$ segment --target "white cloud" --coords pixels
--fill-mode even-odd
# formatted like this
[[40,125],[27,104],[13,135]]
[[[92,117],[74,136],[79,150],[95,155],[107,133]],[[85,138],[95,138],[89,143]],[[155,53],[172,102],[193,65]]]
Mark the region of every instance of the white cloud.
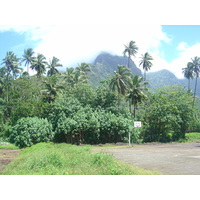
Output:
[[184,76],[182,72],[182,68],[184,68],[188,65],[186,64],[192,60],[190,59],[196,57],[194,56],[199,56],[200,48],[200,43],[199,43],[184,49],[179,53],[179,57],[178,57],[170,62],[168,62],[162,58],[158,55],[157,54],[153,54],[154,61],[153,62],[153,66],[151,71],[157,71],[162,69],[166,69],[172,72],[179,78],[184,78]]
[[188,65],[186,64],[192,60],[190,59],[196,57],[194,56],[199,56],[200,48],[200,43],[196,44],[192,46],[187,48],[179,54],[179,57],[173,60],[169,65],[169,69],[174,73],[175,73],[176,76],[180,78],[183,78],[182,69],[183,68],[184,68]]
[[81,62],[91,62],[100,51],[107,51],[121,56],[124,49],[124,44],[127,44],[130,40],[134,40],[139,48],[138,55],[133,59],[138,67],[141,55],[148,51],[153,55],[155,62],[159,64],[153,66],[153,71],[158,70],[166,66],[166,62],[160,58],[163,54],[160,48],[161,41],[169,43],[171,39],[164,33],[163,33],[160,25],[141,25],[137,23],[130,27],[128,32],[125,31],[129,25],[130,21],[122,22],[120,24],[120,16],[119,20],[115,19],[114,21],[110,20],[88,22],[84,24],[78,23],[80,24],[75,23],[64,25],[32,26],[15,26],[1,28],[1,30],[8,30],[12,27],[12,29],[20,33],[26,33],[28,39],[33,40],[41,39],[40,43],[35,50],[35,52],[44,54],[48,60],[54,56],[59,58],[65,69],[66,67],[75,66]]
[[[83,26],[79,26],[78,24],[69,26],[59,25],[54,26],[46,32],[44,30],[44,35],[37,36],[37,34],[33,37],[40,37],[43,39],[39,45],[34,51],[42,53],[47,56],[46,57],[50,58],[54,55],[60,59],[64,66],[75,65],[81,62],[90,62],[98,53],[102,51],[106,51],[110,52],[114,54],[121,55],[124,49],[124,44],[128,43],[130,40],[134,40],[139,48],[139,51],[135,60],[136,64],[140,63],[139,62],[139,57],[147,51],[151,49],[151,52],[159,52],[159,47],[161,41],[169,42],[169,38],[161,31],[161,26],[157,25],[146,26],[141,26],[136,24],[131,27],[128,32],[125,31],[129,25],[129,22],[123,23],[118,23],[112,22],[112,25],[108,20],[101,23],[95,22],[91,23],[87,23]],[[145,34],[147,29],[149,29],[148,34]]]
[[183,42],[179,43],[176,49],[179,51],[183,51],[187,49],[188,46],[186,42]]
[[[178,47],[181,51],[179,57],[170,63],[167,63],[164,59],[164,54],[160,47],[162,41],[170,44],[171,38],[163,32],[160,24],[165,24],[166,20],[170,25],[168,15],[163,13],[169,9],[162,10],[163,5],[159,6],[157,1],[142,1],[122,0],[117,1],[111,0],[80,0],[66,1],[62,0],[52,1],[42,1],[36,0],[31,3],[31,9],[29,6],[23,7],[23,5],[27,5],[27,1],[23,0],[14,1],[8,0],[4,3],[0,17],[4,19],[4,24],[0,24],[0,30],[4,31],[12,29],[20,33],[26,32],[27,39],[36,40],[40,39],[41,41],[35,51],[44,54],[48,59],[54,56],[60,59],[61,63],[66,67],[77,64],[81,62],[89,62],[101,51],[107,51],[121,56],[124,49],[124,44],[126,44],[131,40],[135,41],[139,48],[139,52],[134,60],[137,66],[139,64],[140,56],[148,50],[154,59],[153,64],[152,71],[156,71],[165,68],[170,70],[180,77],[181,69],[190,61],[190,57],[194,57],[199,51],[195,51],[195,47],[190,49],[182,43]],[[6,8],[10,8],[9,12],[14,17],[5,18],[8,14]],[[152,5],[157,5],[154,9]],[[15,25],[13,27],[13,21]],[[174,10],[176,15],[176,10]]]

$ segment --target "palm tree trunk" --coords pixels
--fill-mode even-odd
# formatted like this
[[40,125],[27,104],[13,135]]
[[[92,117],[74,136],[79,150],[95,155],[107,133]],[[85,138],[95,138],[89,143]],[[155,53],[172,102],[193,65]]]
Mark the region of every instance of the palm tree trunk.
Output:
[[134,104],[134,120],[136,116],[136,104]]
[[9,98],[8,100],[8,86],[7,84],[7,89],[6,100],[8,103]]
[[190,89],[190,77],[188,80],[188,92]]
[[194,108],[196,94],[197,84],[197,82],[198,76],[196,75],[195,87],[194,94],[193,106]]
[[131,100],[129,100],[129,110],[131,114]]
[[8,95],[9,97],[8,93],[9,89],[8,78],[9,74],[7,74],[6,81],[7,82],[6,85],[7,83],[6,90],[6,99],[7,103],[9,101],[8,97],[9,99]]
[[[144,81],[146,81],[146,70],[144,70]],[[145,86],[146,88],[146,85]]]
[[128,61],[128,68],[130,68],[130,56],[129,54]]
[[119,110],[120,100],[119,97],[120,99],[119,95],[119,91],[118,93],[118,112]]
[[29,64],[27,64],[27,72],[29,75]]

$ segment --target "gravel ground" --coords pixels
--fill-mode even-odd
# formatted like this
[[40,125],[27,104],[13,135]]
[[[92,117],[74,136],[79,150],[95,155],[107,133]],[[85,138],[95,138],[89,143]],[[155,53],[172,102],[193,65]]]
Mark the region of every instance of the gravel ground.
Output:
[[21,150],[12,150],[4,149],[0,149],[0,174],[6,166],[7,165],[14,159],[16,158]]
[[117,159],[130,164],[141,167],[145,169],[157,171],[163,175],[200,175],[200,143],[169,143],[165,144],[159,143],[151,143],[153,144],[135,145],[132,147],[124,147],[120,148],[116,147],[112,148],[113,147],[105,148],[93,148],[94,151],[102,151],[113,155]]

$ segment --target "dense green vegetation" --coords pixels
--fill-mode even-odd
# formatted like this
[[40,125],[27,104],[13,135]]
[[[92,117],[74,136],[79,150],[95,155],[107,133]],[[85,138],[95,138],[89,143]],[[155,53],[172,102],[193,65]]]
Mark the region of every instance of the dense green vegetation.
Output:
[[[59,72],[57,68],[62,65],[58,58],[54,57],[47,63],[45,56],[41,54],[35,54],[32,49],[25,50],[21,58],[17,58],[13,52],[8,52],[3,60],[0,70],[0,136],[3,140],[11,142],[22,148],[41,142],[64,142],[74,144],[87,144],[127,142],[129,133],[131,134],[131,142],[146,142],[157,141],[164,142],[185,139],[185,133],[189,131],[200,131],[199,115],[199,110],[197,104],[196,90],[193,92],[187,88],[179,87],[168,87],[152,92],[147,89],[152,87],[144,80],[142,76],[137,75],[130,69],[131,63],[131,57],[137,53],[138,48],[132,40],[125,48],[124,55],[129,55],[126,58],[129,68],[125,65],[118,65],[111,76],[105,79],[96,87],[88,81],[93,74],[92,67],[86,63],[82,63],[75,68],[67,68],[65,72]],[[146,73],[152,66],[151,60],[153,59],[147,51],[141,58],[141,64]],[[190,64],[197,81],[200,68],[200,64],[197,59],[193,61],[198,63],[198,68],[196,63]],[[133,129],[133,121],[141,120],[143,125],[140,129]],[[22,73],[21,62],[25,64],[27,71]],[[33,77],[28,74],[32,68],[36,73]],[[196,81],[195,89],[198,87]]]
[[10,175],[8,174],[17,175],[154,175],[159,173],[151,171],[146,170],[123,163],[117,161],[110,155],[103,153],[93,153],[89,147],[85,146],[79,147],[74,145],[64,144],[40,143],[22,151],[18,157],[18,158],[8,165],[2,174]]

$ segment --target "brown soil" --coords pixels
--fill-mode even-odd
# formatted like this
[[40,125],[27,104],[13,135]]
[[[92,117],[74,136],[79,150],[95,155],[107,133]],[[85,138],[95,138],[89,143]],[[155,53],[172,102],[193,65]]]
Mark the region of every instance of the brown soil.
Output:
[[1,174],[3,170],[6,166],[7,165],[14,159],[16,158],[21,150],[14,150],[4,149],[0,149],[0,172]]
[[105,148],[106,147],[93,148],[94,151],[102,151],[111,154],[117,159],[130,164],[141,167],[145,169],[157,171],[161,174],[166,175],[200,175],[200,143],[168,143],[164,144],[158,143],[149,143],[151,144],[135,145],[132,147],[117,147],[111,148],[113,147]]

